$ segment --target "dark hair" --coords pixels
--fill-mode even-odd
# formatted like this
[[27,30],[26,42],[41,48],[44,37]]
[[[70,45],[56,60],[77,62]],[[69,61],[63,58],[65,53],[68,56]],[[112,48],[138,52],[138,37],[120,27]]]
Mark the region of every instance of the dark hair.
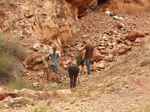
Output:
[[57,47],[53,47],[53,58],[55,56],[56,48]]
[[86,41],[81,42],[85,44],[86,44]]

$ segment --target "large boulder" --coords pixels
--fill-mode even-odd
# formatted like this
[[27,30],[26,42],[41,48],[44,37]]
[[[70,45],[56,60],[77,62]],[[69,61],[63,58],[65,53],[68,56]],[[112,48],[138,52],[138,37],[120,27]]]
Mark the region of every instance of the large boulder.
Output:
[[38,71],[42,69],[43,69],[44,65],[43,67],[43,58],[42,60],[43,55],[35,54],[28,56],[24,62],[25,63],[23,63],[26,68],[31,70]]
[[133,41],[137,38],[137,34],[139,34],[135,31],[131,31],[126,37],[128,39],[132,41]]
[[112,62],[114,60],[114,56],[111,54],[107,56],[106,55],[104,59],[109,62]]
[[108,66],[108,63],[105,61],[101,61],[97,63],[95,61],[94,64],[92,66],[91,70],[96,71],[94,70],[99,70],[103,69]]
[[128,39],[132,41],[135,41],[137,39],[135,38],[141,37],[145,37],[145,33],[144,32],[132,31],[125,37]]
[[96,51],[93,56],[92,61],[92,63],[101,61],[102,59],[103,61],[104,56],[100,53],[97,51]]
[[129,46],[132,46],[134,44],[129,40],[125,40],[125,44]]
[[140,45],[144,43],[145,42],[144,38],[136,38],[135,43],[135,45]]
[[125,54],[127,51],[131,50],[132,47],[130,46],[125,46],[121,47],[118,51],[118,54],[121,55]]
[[98,0],[65,0],[70,3],[74,6],[78,8],[78,16],[80,16],[84,15],[89,8],[94,4],[97,4]]

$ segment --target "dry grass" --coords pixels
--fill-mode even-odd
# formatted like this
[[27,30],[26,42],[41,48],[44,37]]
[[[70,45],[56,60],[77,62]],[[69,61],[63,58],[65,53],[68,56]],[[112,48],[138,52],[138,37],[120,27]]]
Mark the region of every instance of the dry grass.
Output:
[[7,87],[12,89],[16,89],[20,90],[24,88],[30,89],[33,90],[38,91],[44,89],[41,87],[34,87],[26,82],[26,79],[22,77],[19,78],[13,81],[7,83],[6,86]]
[[5,54],[0,54],[0,73],[2,76],[6,74],[7,74],[7,72],[11,70],[13,66],[13,62],[11,57],[9,55]]
[[39,107],[41,108],[35,108],[32,110],[28,112],[47,112],[47,108],[44,106]]

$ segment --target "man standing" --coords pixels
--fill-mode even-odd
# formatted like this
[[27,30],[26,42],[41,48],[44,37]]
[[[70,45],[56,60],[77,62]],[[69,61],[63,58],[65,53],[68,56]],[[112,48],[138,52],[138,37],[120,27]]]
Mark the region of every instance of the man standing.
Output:
[[[84,50],[82,49],[81,51],[81,48],[87,43],[84,41],[80,43],[79,43],[76,48],[77,53],[76,54],[76,64],[78,67],[78,69],[81,64],[81,72],[84,73],[84,61],[83,56]],[[78,74],[78,80],[80,83],[80,77]]]
[[51,78],[53,81],[56,74],[56,81],[59,81],[58,71],[59,69],[58,70],[59,62],[58,64],[59,58],[61,58],[60,52],[58,51],[56,51],[56,47],[53,47],[53,51],[48,54],[49,57],[51,57],[50,66]]
[[91,67],[90,66],[93,55],[93,53],[94,49],[92,45],[91,45],[89,40],[87,40],[86,45],[81,48],[80,50],[85,49],[85,59],[84,57],[85,60],[88,73],[88,77],[90,74]]

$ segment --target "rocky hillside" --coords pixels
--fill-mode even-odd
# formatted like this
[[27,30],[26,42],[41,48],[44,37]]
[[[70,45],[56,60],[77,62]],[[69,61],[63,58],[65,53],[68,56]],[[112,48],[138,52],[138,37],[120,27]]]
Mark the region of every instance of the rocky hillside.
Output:
[[[36,77],[35,80],[33,78],[33,83],[38,80],[38,76],[44,76],[43,66],[44,68],[43,56],[48,54],[51,49],[51,46],[55,45],[61,51],[62,55],[62,62],[61,66],[65,68],[67,67],[69,62],[75,59],[75,47],[80,41],[89,39],[95,48],[95,54],[92,62],[93,66],[92,70],[102,70],[106,68],[110,65],[115,61],[117,61],[118,57],[133,49],[137,46],[143,44],[150,31],[149,26],[149,2],[148,0],[140,0],[140,2],[135,0],[96,0],[81,0],[77,1],[73,0],[62,0],[52,1],[46,0],[42,1],[38,0],[27,1],[21,0],[16,1],[2,0],[0,3],[0,24],[1,22],[0,28],[4,35],[8,38],[20,37],[19,38],[26,49],[28,55],[24,62],[22,62],[25,68],[23,71],[24,75],[29,77]],[[144,11],[142,13],[141,9]]]
[[149,73],[150,62],[149,53],[150,55],[149,44],[150,40],[148,37],[144,45],[138,47],[126,55],[120,56],[117,62],[116,62],[108,68],[103,71],[99,72],[93,72],[90,77],[86,78],[88,77],[81,76],[81,83],[77,85],[77,88],[71,90],[67,89],[55,91],[34,91],[26,89],[18,90],[12,90],[7,88],[1,87],[0,90],[0,104],[1,112],[24,112],[28,111],[30,112],[35,111],[54,112],[58,111],[69,112],[84,112],[88,111],[93,112],[102,112],[106,111],[111,112],[127,112],[131,111],[136,112],[149,112],[150,107],[150,100],[149,102],[150,94],[150,89],[149,85],[150,77],[149,79],[150,74]]
[[[22,62],[25,68],[23,71],[24,75],[33,76],[36,74],[44,74],[43,67],[43,56],[48,54],[51,49],[51,46],[56,46],[61,52],[63,57],[61,65],[65,68],[67,67],[69,62],[75,58],[75,47],[80,41],[89,39],[95,48],[95,53],[93,60],[93,66],[92,70],[101,70],[107,67],[121,55],[132,49],[138,45],[144,44],[145,39],[149,34],[149,17],[148,13],[150,12],[149,7],[149,0],[142,0],[138,1],[134,0],[87,0],[86,1],[82,0],[59,0],[55,1],[43,0],[34,0],[30,1],[20,0],[11,1],[7,0],[2,0],[0,3],[0,28],[3,33],[8,39],[16,37],[19,37],[28,54],[28,55],[24,62]],[[142,13],[141,9],[144,11]]]
[[[65,0],[29,0],[0,0],[0,30],[2,31],[6,38],[10,39],[18,36],[28,54],[27,58],[23,61],[20,62],[24,65],[23,76],[27,78],[27,81],[35,87],[42,87],[42,91],[34,91],[26,89],[20,90],[14,90],[3,87],[0,87],[0,111],[5,112],[15,112],[38,111],[38,110],[55,112],[57,111],[70,112],[88,112],[86,111],[95,112],[121,112],[119,111],[127,112],[131,111],[138,112],[148,112],[150,104],[148,100],[150,96],[149,89],[149,53],[150,55],[149,49],[150,21],[149,14],[150,10],[149,6],[150,0]],[[81,75],[81,83],[77,85],[77,88],[70,90],[69,87],[69,79],[66,71],[64,70],[70,61],[74,61],[75,57],[75,46],[83,40],[90,40],[95,49],[92,64],[93,65],[91,77],[87,78]],[[62,83],[58,84],[54,82],[44,83],[43,78],[45,72],[43,68],[44,66],[43,56],[48,54],[54,44],[62,52],[62,62],[60,71]],[[47,91],[53,89],[53,88],[57,89],[62,88],[68,89],[66,90]]]
[[2,0],[0,4],[1,6],[0,10],[1,26],[0,25],[1,30],[5,33],[5,32],[10,33],[10,36],[16,36],[21,38],[23,42],[24,46],[30,46],[34,44],[34,42],[35,42],[39,41],[50,45],[54,40],[61,39],[62,44],[66,43],[79,31],[78,27],[80,26],[78,23],[77,19],[76,8],[67,2],[63,0],[54,1],[44,0],[45,1],[37,0],[28,1],[22,0],[15,0],[11,1],[7,0]]
[[6,0],[2,0],[0,3],[0,23],[0,27],[1,31],[8,34],[12,37],[16,36],[21,38],[23,42],[24,45],[28,47],[39,41],[45,44],[49,44],[50,45],[59,38],[61,40],[61,44],[64,44],[68,42],[73,38],[80,36],[80,25],[82,24],[79,24],[78,16],[82,16],[88,11],[90,7],[92,8],[96,8],[98,4],[98,3],[107,10],[107,8],[111,10],[116,10],[121,11],[125,9],[126,7],[131,6],[134,8],[134,6],[138,6],[137,10],[139,7],[140,9],[140,5],[136,5],[140,3],[147,6],[149,2],[148,0],[138,0],[140,1],[132,0],[124,0],[124,3],[122,0],[118,1],[114,0],[85,0],[87,1],[81,0],[66,0],[50,1],[46,0],[42,1],[38,0],[27,1],[23,0],[11,0],[13,1]]

